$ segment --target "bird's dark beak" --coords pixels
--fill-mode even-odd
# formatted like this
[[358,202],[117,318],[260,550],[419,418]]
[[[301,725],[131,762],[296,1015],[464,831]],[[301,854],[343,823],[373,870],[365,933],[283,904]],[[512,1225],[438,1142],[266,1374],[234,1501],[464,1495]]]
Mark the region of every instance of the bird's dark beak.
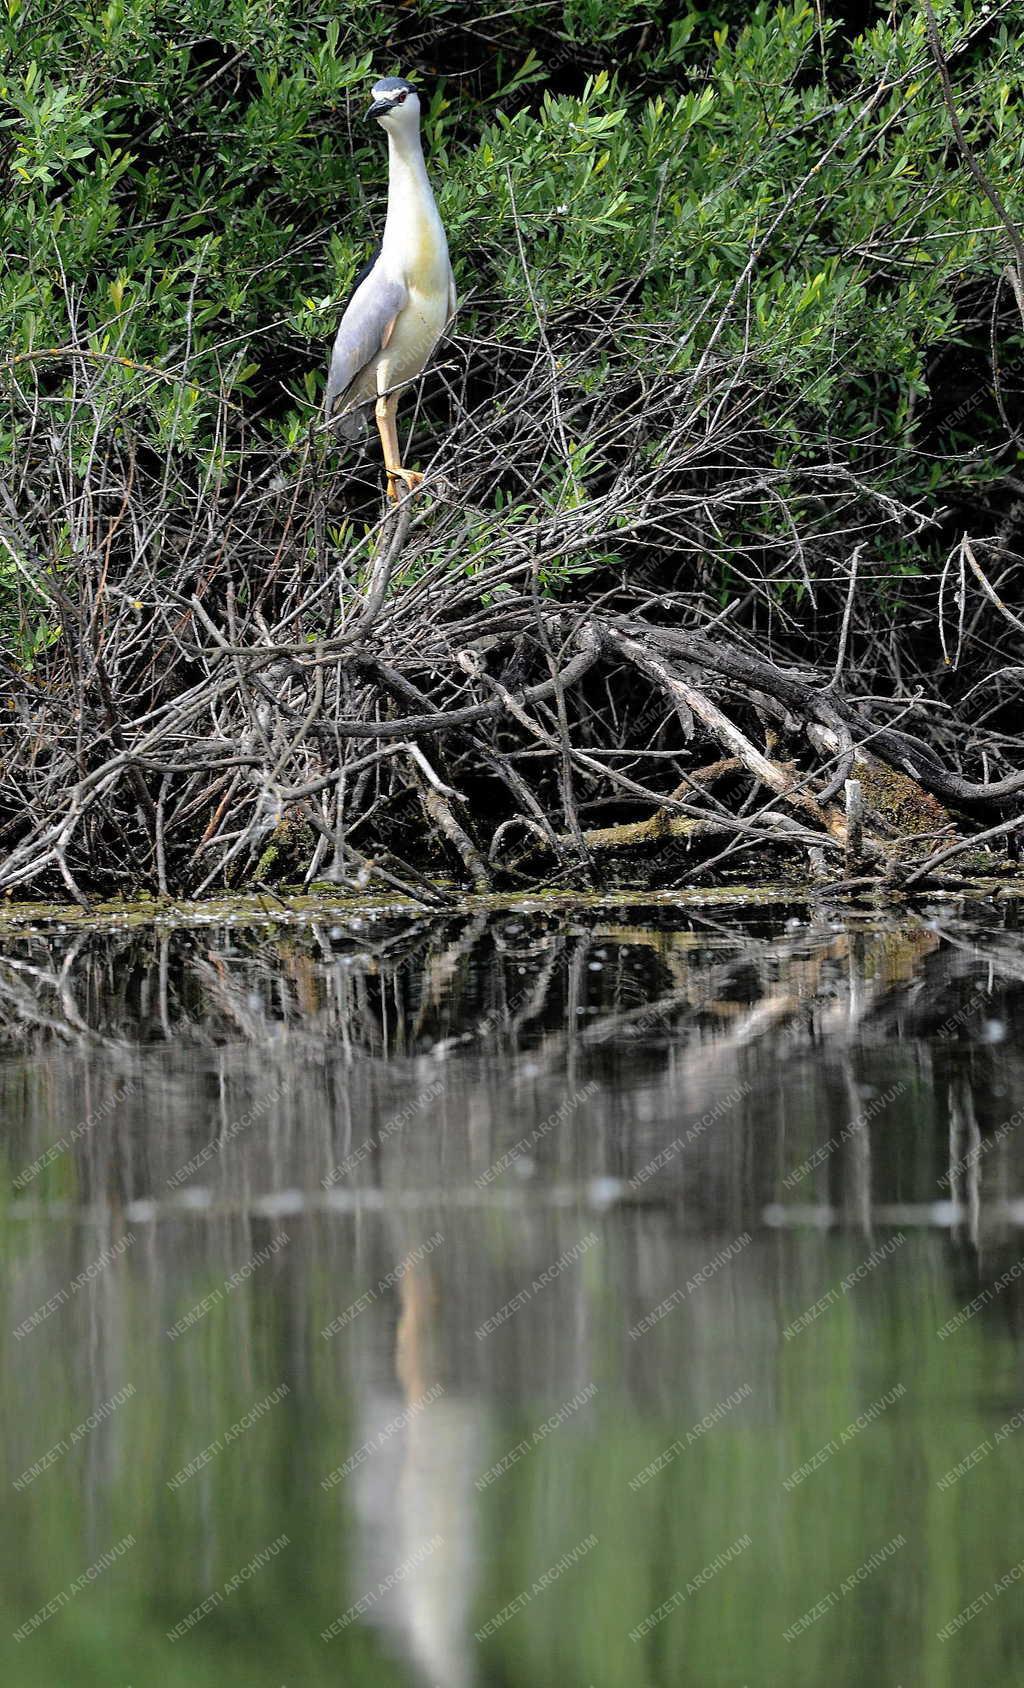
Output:
[[388,112],[392,109],[392,102],[385,99],[375,100],[366,115],[366,119],[378,117]]

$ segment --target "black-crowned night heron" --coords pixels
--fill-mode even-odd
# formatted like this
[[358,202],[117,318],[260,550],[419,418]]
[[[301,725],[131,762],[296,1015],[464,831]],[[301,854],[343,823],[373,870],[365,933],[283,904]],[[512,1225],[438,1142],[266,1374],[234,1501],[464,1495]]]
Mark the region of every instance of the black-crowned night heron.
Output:
[[420,138],[420,101],[410,82],[388,77],[375,83],[368,117],[375,118],[389,137],[389,177],[387,213],[381,248],[360,277],[342,318],[332,354],[325,399],[326,417],[337,421],[344,436],[354,439],[364,426],[363,407],[375,400],[375,415],[383,449],[390,498],[397,500],[396,480],[412,491],[424,477],[401,466],[395,418],[400,389],[423,372],[457,304],[445,233],[426,172]]

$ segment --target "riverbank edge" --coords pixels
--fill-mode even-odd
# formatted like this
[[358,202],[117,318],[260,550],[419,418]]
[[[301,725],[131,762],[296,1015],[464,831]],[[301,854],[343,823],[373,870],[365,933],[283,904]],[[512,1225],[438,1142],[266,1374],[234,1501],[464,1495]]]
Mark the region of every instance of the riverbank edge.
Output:
[[[326,887],[273,893],[247,893],[203,899],[161,899],[149,896],[100,900],[86,908],[74,903],[6,902],[0,905],[0,935],[53,926],[86,930],[123,929],[150,925],[169,928],[268,921],[278,924],[306,924],[311,920],[360,915],[408,915],[442,918],[485,912],[539,912],[569,908],[650,907],[693,909],[792,905],[809,908],[829,901],[878,912],[904,910],[912,899],[896,892],[833,890],[827,885],[774,882],[760,884],[649,890],[638,887],[594,891],[566,888],[510,893],[460,893],[438,885],[438,902],[427,904],[402,895],[342,892]],[[1012,879],[989,877],[963,881],[956,889],[931,889],[913,901],[954,903],[965,900],[1005,903],[1024,899],[1024,875]]]

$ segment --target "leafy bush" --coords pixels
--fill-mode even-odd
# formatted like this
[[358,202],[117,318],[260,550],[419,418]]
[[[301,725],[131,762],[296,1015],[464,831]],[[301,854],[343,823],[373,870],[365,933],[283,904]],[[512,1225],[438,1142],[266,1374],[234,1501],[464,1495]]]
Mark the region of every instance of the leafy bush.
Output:
[[[913,446],[915,405],[927,395],[929,349],[958,332],[958,306],[973,280],[998,273],[1006,237],[955,155],[919,11],[851,40],[809,6],[757,7],[744,25],[709,29],[697,12],[642,28],[636,0],[583,0],[533,9],[515,26],[449,0],[411,7],[196,0],[170,11],[158,0],[114,0],[106,9],[50,9],[37,0],[11,0],[0,33],[0,159],[8,187],[0,214],[0,330],[13,355],[71,343],[157,367],[174,380],[110,369],[103,399],[158,442],[208,449],[214,405],[204,392],[225,387],[268,434],[285,434],[314,404],[341,302],[381,218],[386,177],[381,139],[360,121],[370,76],[399,68],[421,77],[431,93],[427,143],[466,303],[456,331],[471,358],[475,341],[529,344],[544,321],[615,310],[622,352],[651,377],[691,367],[707,349],[745,360],[745,377],[765,387],[782,376],[790,409],[765,418],[818,450],[825,437]],[[1021,88],[1021,52],[1004,23],[984,23],[969,4],[947,9],[944,31],[965,116],[990,176],[1015,198],[1024,144],[1011,114]],[[443,73],[475,37],[487,67],[459,80]],[[75,372],[61,365],[64,395],[73,395]]]

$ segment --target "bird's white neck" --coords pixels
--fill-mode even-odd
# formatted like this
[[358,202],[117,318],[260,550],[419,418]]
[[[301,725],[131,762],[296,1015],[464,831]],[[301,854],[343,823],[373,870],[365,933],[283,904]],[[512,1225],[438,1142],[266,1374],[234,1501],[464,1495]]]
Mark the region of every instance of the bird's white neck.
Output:
[[397,256],[409,250],[410,238],[417,243],[430,234],[439,234],[443,244],[444,235],[426,170],[418,128],[411,133],[389,132],[389,177],[387,210],[382,246],[384,254]]

